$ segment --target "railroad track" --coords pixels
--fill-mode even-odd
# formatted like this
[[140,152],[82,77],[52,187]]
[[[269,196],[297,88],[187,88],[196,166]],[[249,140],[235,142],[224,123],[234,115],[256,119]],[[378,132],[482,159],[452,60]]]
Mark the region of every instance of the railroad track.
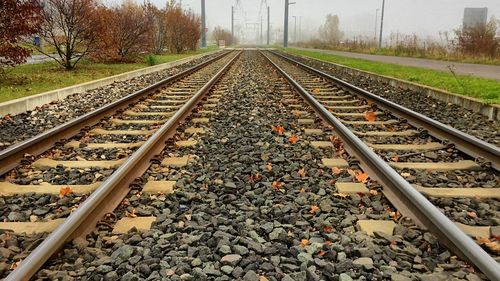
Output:
[[[356,156],[364,170],[384,186],[384,193],[402,214],[409,217],[419,225],[428,229],[456,253],[478,267],[493,280],[500,279],[498,264],[467,237],[463,232],[474,238],[479,242],[498,239],[499,224],[498,199],[500,195],[497,188],[499,183],[500,151],[497,147],[377,96],[332,76],[275,52],[271,52],[264,55],[297,90],[302,98],[307,101],[340,139],[339,146],[343,145],[350,154]],[[305,134],[318,135],[321,142],[325,138],[316,127],[317,119],[304,117],[301,121],[305,126]],[[418,193],[426,195],[433,204],[445,212],[457,225],[453,225],[442,216],[436,216],[437,209],[431,207],[426,199]],[[301,109],[300,101],[295,95],[289,95],[286,102]],[[498,242],[494,243],[490,250],[497,261],[499,260]],[[473,208],[481,204],[481,199],[491,212]],[[345,190],[345,191],[367,193],[368,189]],[[459,223],[452,213],[461,213],[466,215],[458,217]],[[465,185],[460,182],[461,178],[466,178]],[[469,206],[463,202],[464,198],[470,202]],[[388,168],[393,167],[396,173]],[[478,215],[484,218],[477,220]]]
[[[350,136],[341,123],[335,123],[334,130],[342,138],[332,137],[331,124],[320,124],[319,116],[330,122],[332,113],[325,112],[313,98],[287,75],[288,83],[258,52],[244,52],[241,56],[231,54],[207,66],[207,73],[202,69],[137,103],[135,110],[127,110],[78,135],[80,141],[57,144],[56,148],[72,151],[62,162],[76,156],[77,147],[86,151],[84,156],[100,161],[121,155],[127,160],[111,172],[89,170],[95,178],[96,172],[104,182],[84,201],[74,194],[80,187],[56,187],[56,197],[62,192],[61,200],[76,202],[80,206],[42,242],[39,234],[28,243],[29,256],[17,255],[15,261],[23,260],[6,280],[26,280],[32,277],[51,279],[61,278],[117,280],[121,278],[190,279],[303,280],[364,278],[368,280],[387,278],[405,280],[408,270],[416,277],[442,278],[441,269],[460,278],[473,278],[472,269],[466,264],[456,260],[438,243],[444,243],[454,251],[456,233],[445,239],[440,236],[452,223],[438,216],[437,220],[445,225],[429,228],[439,238],[439,242],[426,231],[398,219],[398,210],[409,215],[387,190],[387,181],[367,179],[378,179],[385,173],[395,173],[388,165],[383,174],[366,163],[381,156],[360,154],[363,144],[350,142]],[[458,230],[463,248],[455,253],[469,260],[491,279],[496,279],[496,263],[471,240]],[[406,185],[407,192],[415,196],[414,188],[402,179],[391,186]],[[69,174],[54,174],[41,181],[70,178]],[[483,259],[477,265],[467,252],[470,248]],[[4,233],[0,237],[4,246],[14,240]],[[163,114],[177,109],[176,113],[165,122]],[[319,85],[311,84],[313,94],[322,93]],[[60,155],[56,150],[37,158]],[[101,147],[111,141],[116,145],[111,149]],[[301,102],[297,92],[312,104]],[[25,159],[22,166],[37,163]],[[374,113],[378,120],[385,120],[380,113]],[[425,201],[406,203],[432,205]],[[158,102],[167,95],[169,103]],[[55,169],[71,171],[57,164]],[[8,180],[15,180],[17,175],[13,174]],[[427,227],[426,218],[419,217]]]
[[[35,137],[3,150],[0,154],[2,161],[1,173],[8,173],[0,184],[1,196],[10,196],[18,194],[41,194],[38,201],[19,205],[17,196],[3,208],[10,208],[9,218],[12,222],[3,223],[0,227],[19,233],[34,231],[39,232],[56,230],[25,261],[8,279],[15,280],[28,280],[38,269],[66,240],[85,235],[93,230],[106,213],[114,210],[128,192],[127,186],[146,169],[152,156],[165,145],[165,141],[174,133],[176,128],[240,54],[235,52],[224,54],[164,80]],[[190,140],[177,142],[179,146],[188,146],[193,144]],[[67,198],[63,202],[57,201],[57,195]],[[67,138],[74,136],[70,141],[61,142],[61,138]],[[17,258],[27,256],[26,250]],[[69,216],[77,207],[79,211]],[[53,146],[47,152],[42,151]],[[40,243],[39,238],[33,242]]]

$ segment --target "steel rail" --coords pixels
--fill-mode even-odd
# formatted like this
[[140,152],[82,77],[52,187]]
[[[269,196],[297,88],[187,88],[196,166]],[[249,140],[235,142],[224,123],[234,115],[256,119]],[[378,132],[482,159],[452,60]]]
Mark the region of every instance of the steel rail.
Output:
[[281,54],[274,51],[272,53],[317,75],[339,84],[343,87],[367,99],[371,100],[381,107],[402,118],[408,120],[409,123],[415,126],[424,128],[433,136],[443,141],[447,140],[454,144],[458,149],[475,158],[481,157],[492,163],[493,169],[500,170],[500,148],[494,145],[451,127],[433,119],[374,94],[338,78]]
[[476,243],[462,231],[421,194],[416,190],[392,168],[364,143],[306,90],[265,54],[260,52],[289,82],[318,114],[321,118],[334,127],[334,134],[343,140],[346,151],[358,159],[363,170],[369,173],[370,177],[376,180],[384,187],[383,192],[398,210],[414,220],[414,222],[426,228],[433,234],[449,249],[481,270],[490,280],[500,280],[500,265]]
[[130,184],[147,170],[150,165],[150,160],[164,149],[166,140],[174,134],[177,127],[190,113],[194,107],[223,75],[242,53],[239,52],[226,64],[193,96],[135,152],[103,183],[58,227],[37,247],[23,260],[17,268],[6,277],[5,281],[12,281],[29,280],[52,255],[70,239],[88,234],[103,215],[114,210],[128,193]]
[[139,101],[143,97],[156,90],[164,86],[177,81],[193,73],[198,70],[223,57],[231,52],[226,52],[218,56],[165,79],[101,107],[46,131],[38,135],[8,147],[0,152],[0,176],[16,167],[27,154],[36,156],[50,149],[54,144],[62,139],[66,139],[75,135],[85,127],[97,124],[101,119],[127,107],[132,103]]

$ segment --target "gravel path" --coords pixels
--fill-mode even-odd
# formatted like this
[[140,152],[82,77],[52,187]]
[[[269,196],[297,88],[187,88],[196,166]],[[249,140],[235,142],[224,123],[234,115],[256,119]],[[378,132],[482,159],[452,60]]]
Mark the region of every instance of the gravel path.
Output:
[[8,115],[0,119],[0,150],[7,148],[9,146],[34,136],[54,127],[98,108],[105,104],[109,103],[168,77],[180,72],[220,54],[218,53],[202,57],[172,68],[149,74],[140,76],[129,80],[116,82],[111,84],[81,93],[74,94],[62,100],[53,102],[37,108],[34,110],[12,116]]
[[373,93],[381,96],[429,117],[498,146],[500,146],[500,123],[495,121],[490,120],[481,114],[473,112],[460,106],[439,101],[422,93],[407,89],[403,89],[389,85],[388,83],[377,81],[367,77],[346,72],[332,64],[321,62],[317,60],[300,57],[284,53],[285,55],[337,77]]
[[[479,280],[481,275],[476,275],[471,268],[441,247],[433,236],[411,225],[398,224],[392,235],[380,233],[370,236],[356,229],[357,221],[363,219],[392,220],[397,213],[383,196],[375,182],[367,181],[372,191],[369,195],[345,196],[337,193],[333,184],[338,181],[353,181],[352,172],[359,171],[355,161],[343,154],[351,162],[350,168],[337,173],[325,168],[319,160],[323,157],[334,157],[335,151],[312,148],[291,108],[282,103],[281,95],[288,87],[256,52],[246,52],[217,87],[224,93],[203,135],[179,133],[173,139],[196,139],[199,143],[195,147],[178,149],[170,141],[162,156],[194,155],[192,164],[181,168],[152,165],[143,180],[176,180],[176,191],[171,194],[146,195],[134,189],[115,213],[120,217],[133,213],[140,216],[155,215],[157,219],[151,230],[143,233],[133,230],[125,235],[112,235],[109,229],[103,228],[84,239],[78,239],[67,245],[60,255],[52,260],[37,274],[37,278],[75,280],[280,280],[286,281],[337,280]],[[193,125],[189,118],[179,131]],[[277,129],[271,126],[283,126],[284,133]],[[322,129],[321,122],[317,119],[315,125]]]

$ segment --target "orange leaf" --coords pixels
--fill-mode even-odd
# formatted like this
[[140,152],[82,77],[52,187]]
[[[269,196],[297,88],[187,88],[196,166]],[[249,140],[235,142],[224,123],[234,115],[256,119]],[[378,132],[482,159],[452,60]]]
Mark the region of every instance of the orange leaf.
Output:
[[278,189],[284,185],[284,184],[283,182],[279,182],[275,181],[272,183],[272,187],[276,189]]
[[304,248],[309,244],[309,241],[306,239],[302,239],[300,245],[303,249]]
[[324,232],[327,233],[331,233],[333,231],[333,227],[331,226],[324,226],[323,229]]
[[377,118],[375,113],[371,111],[365,111],[363,115],[366,120],[372,122],[376,120]]
[[396,155],[390,158],[390,159],[395,162],[398,162],[399,160],[399,159],[398,155]]
[[322,250],[322,252],[321,250],[318,254],[319,256],[323,256],[327,253],[326,252]]
[[472,212],[467,212],[467,215],[472,218],[477,218],[477,216],[476,212],[470,211]]
[[305,189],[306,188],[302,187],[299,192],[301,193],[305,193]]
[[277,132],[280,136],[281,135],[283,134],[285,130],[284,127],[280,126],[274,126],[273,124],[272,129],[272,130]]
[[319,211],[320,208],[319,207],[315,205],[311,205],[310,208],[311,208],[310,213],[315,214]]
[[305,168],[303,168],[299,170],[298,173],[301,178],[304,178],[305,176]]
[[267,163],[266,166],[266,168],[269,172],[272,171],[273,167],[272,168],[272,163]]
[[370,194],[375,195],[373,196],[377,195],[378,195],[378,194],[377,190],[372,189],[371,191],[370,189]]
[[314,88],[312,92],[315,93],[320,93],[321,90],[318,88]]
[[366,183],[369,176],[368,173],[364,172],[365,173],[358,173],[356,176],[357,181],[362,183]]
[[292,112],[295,117],[300,117],[301,116],[301,112],[297,110],[295,110],[293,111]]
[[61,198],[67,195],[68,194],[72,193],[72,191],[71,187],[67,186],[68,187],[61,187],[59,193],[59,195]]
[[295,135],[288,138],[289,142],[294,143],[298,141],[298,139]]
[[332,170],[333,173],[337,175],[340,175],[338,174],[342,173],[342,169],[336,168],[338,167],[333,167]]

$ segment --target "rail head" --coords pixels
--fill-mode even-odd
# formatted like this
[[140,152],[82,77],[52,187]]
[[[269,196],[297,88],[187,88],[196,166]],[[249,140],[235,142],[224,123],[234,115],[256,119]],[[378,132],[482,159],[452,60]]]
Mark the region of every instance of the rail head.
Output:
[[218,60],[232,52],[225,52],[217,56],[174,75],[166,78],[143,89],[139,90],[101,107],[46,131],[38,135],[8,147],[0,152],[0,176],[12,169],[23,159],[24,155],[28,154],[37,155],[48,149],[61,139],[70,137],[82,129],[82,128],[98,121],[110,113],[127,106],[130,102],[138,99],[143,96],[168,84],[176,81],[208,65],[213,62]]
[[[67,240],[77,236],[86,235],[89,231],[89,224],[98,221],[106,211],[103,208],[103,202],[106,202],[106,209],[110,209],[110,205],[118,204],[128,192],[128,186],[136,177],[141,175],[143,170],[150,166],[150,161],[156,153],[159,153],[165,145],[165,141],[175,130],[177,126],[192,110],[195,106],[222,76],[236,60],[242,52],[239,52],[227,63],[164,124],[135,152],[104,182],[59,226],[37,247],[23,260],[17,268],[6,277],[6,281],[30,280],[47,260],[61,248]],[[74,232],[80,232],[76,236]],[[95,213],[97,209],[99,213]]]
[[500,148],[496,146],[471,135],[456,129],[403,106],[372,93],[334,76],[283,55],[276,51],[270,51],[275,55],[301,67],[306,70],[324,78],[332,81],[364,97],[373,101],[378,105],[392,112],[396,115],[408,120],[412,124],[422,127],[428,130],[430,134],[439,139],[449,141],[455,144],[459,149],[473,157],[481,157],[492,163],[493,169],[500,170]]
[[375,179],[384,187],[383,192],[397,209],[406,211],[406,215],[412,218],[415,222],[420,224],[432,233],[452,251],[473,264],[492,280],[500,280],[500,265],[488,254],[442,213],[428,200],[414,188],[343,124],[308,92],[280,67],[267,55],[262,52],[261,53],[298,92],[321,117],[325,121],[334,127],[334,133],[343,140],[346,150],[360,160],[360,165]]

